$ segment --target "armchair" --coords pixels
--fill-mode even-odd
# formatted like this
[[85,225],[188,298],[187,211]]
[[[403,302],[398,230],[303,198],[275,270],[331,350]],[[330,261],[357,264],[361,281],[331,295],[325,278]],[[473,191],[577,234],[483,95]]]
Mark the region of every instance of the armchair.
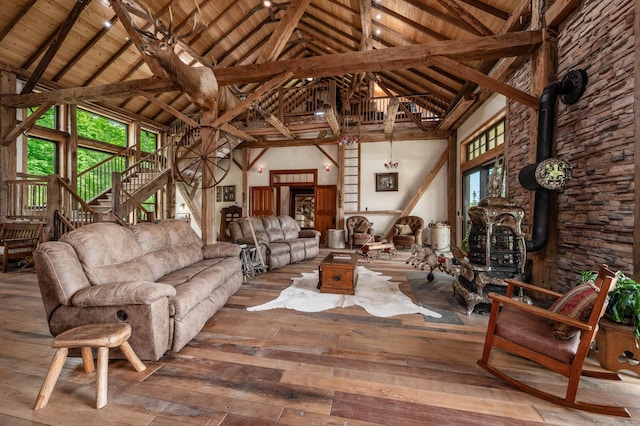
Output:
[[422,218],[415,216],[407,216],[398,218],[392,230],[393,236],[393,242],[395,246],[411,247],[412,245],[416,244],[423,245],[423,239],[422,235],[424,226],[424,222]]
[[[506,278],[507,290],[504,296],[493,293],[488,295],[492,303],[482,358],[478,361],[479,365],[508,384],[532,395],[563,406],[603,414],[630,417],[625,408],[594,403],[576,401],[580,375],[604,379],[621,380],[617,373],[582,370],[592,342],[598,329],[598,323],[606,308],[608,293],[615,285],[617,277],[606,265],[602,265],[595,282],[578,285],[564,295],[539,287]],[[565,396],[559,396],[522,382],[489,363],[491,352],[494,347],[506,351],[534,362],[568,378],[568,382]],[[556,299],[549,309],[537,307],[512,298],[515,287],[547,295]]]
[[346,220],[347,236],[347,241],[351,249],[355,245],[360,246],[370,241],[375,234],[373,225],[365,216],[351,216]]

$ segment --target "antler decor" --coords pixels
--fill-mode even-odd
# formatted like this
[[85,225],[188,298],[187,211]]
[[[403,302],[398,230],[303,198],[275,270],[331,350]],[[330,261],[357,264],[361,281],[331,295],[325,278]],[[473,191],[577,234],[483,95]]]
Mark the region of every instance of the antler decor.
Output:
[[152,30],[144,30],[137,24],[135,19],[131,19],[132,24],[144,43],[140,47],[142,53],[153,58],[165,72],[175,87],[179,88],[196,107],[203,111],[215,112],[218,104],[219,88],[217,80],[212,69],[208,67],[192,67],[182,61],[175,51],[175,46],[178,41],[190,36],[199,28],[203,27],[201,11],[196,1],[197,13],[191,30],[184,34],[180,35],[173,33],[173,16],[170,6],[169,11],[170,20],[167,27],[148,9],[144,12],[136,5],[132,5],[129,1],[129,9],[135,15],[151,24]]

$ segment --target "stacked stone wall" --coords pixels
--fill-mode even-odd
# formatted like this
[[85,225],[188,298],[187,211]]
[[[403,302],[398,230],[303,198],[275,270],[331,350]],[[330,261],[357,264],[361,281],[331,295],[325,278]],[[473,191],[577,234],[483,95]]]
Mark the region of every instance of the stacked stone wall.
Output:
[[[630,275],[632,270],[634,211],[634,116],[633,111],[634,89],[634,0],[587,1],[563,23],[558,32],[558,78],[562,79],[572,69],[583,69],[588,73],[589,83],[583,97],[573,106],[558,101],[554,146],[557,157],[566,161],[572,166],[572,178],[565,190],[557,194],[557,228],[549,231],[557,233],[557,282],[553,287],[562,292],[574,285],[582,269],[597,269],[600,263],[606,263],[615,270],[621,270]],[[529,193],[518,184],[517,175],[521,167],[529,163],[530,141],[528,125],[530,111],[515,102],[510,102],[508,109],[508,130],[509,198],[527,209],[532,199]],[[514,75],[510,84],[529,92],[530,68],[528,63]],[[530,224],[532,218],[527,218],[525,223]]]

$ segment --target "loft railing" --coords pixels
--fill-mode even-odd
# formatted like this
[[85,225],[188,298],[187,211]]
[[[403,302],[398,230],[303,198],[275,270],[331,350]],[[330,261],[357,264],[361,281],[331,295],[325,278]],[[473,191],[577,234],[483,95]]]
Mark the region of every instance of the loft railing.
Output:
[[[389,104],[393,98],[389,97],[375,97],[352,102],[345,106],[343,117],[348,117],[350,120],[356,118],[360,123],[367,124],[382,123],[386,117]],[[421,122],[439,122],[440,116],[433,112],[434,97],[429,94],[419,94],[417,95],[401,96],[397,97],[398,101],[407,109],[399,108],[396,117],[396,122],[408,121],[412,119],[409,115]]]
[[116,153],[110,157],[98,163],[86,170],[78,174],[77,191],[81,198],[89,202],[97,198],[102,195],[110,189],[112,185],[112,174],[115,172],[121,172],[126,169],[130,159],[135,155],[136,149],[132,147],[127,147]]

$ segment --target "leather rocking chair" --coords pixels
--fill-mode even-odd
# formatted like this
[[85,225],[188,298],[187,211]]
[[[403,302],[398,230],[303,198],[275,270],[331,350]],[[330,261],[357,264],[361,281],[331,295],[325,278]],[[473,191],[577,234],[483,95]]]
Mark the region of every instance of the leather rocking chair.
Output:
[[[589,371],[582,368],[598,329],[598,323],[606,308],[608,292],[615,286],[616,276],[606,265],[602,265],[594,283],[579,284],[564,295],[539,287],[506,278],[507,287],[506,296],[490,293],[488,297],[492,300],[491,310],[482,358],[477,363],[497,377],[514,387],[535,396],[563,406],[601,414],[629,417],[627,410],[622,407],[575,401],[581,375],[603,379],[621,380],[617,373]],[[492,348],[498,348],[534,362],[568,378],[566,393],[563,397],[547,392],[516,379],[489,363]],[[524,303],[512,298],[516,286],[525,290],[551,296],[557,299],[548,310]]]

